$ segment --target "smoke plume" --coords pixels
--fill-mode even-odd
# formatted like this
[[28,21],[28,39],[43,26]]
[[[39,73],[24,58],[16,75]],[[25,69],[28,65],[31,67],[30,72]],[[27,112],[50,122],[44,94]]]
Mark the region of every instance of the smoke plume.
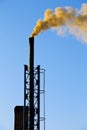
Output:
[[63,7],[57,7],[54,12],[52,10],[48,9],[46,10],[44,14],[44,18],[43,20],[39,19],[37,22],[36,26],[35,26],[31,35],[31,37],[33,37],[46,30],[52,28],[56,29],[58,32],[58,34],[62,34],[66,32],[65,30],[68,30],[69,33],[74,35],[78,38],[82,39],[85,42],[87,42],[87,3],[84,4],[83,3],[80,10],[76,9],[74,9],[71,7],[67,7],[61,8]]

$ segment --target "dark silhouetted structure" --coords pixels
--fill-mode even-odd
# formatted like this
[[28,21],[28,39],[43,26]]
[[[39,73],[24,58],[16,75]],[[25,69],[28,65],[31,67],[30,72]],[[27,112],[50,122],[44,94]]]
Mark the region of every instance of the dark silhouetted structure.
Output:
[[[34,66],[34,37],[30,37],[32,38],[29,38],[29,53],[30,51],[29,60],[29,66],[25,65],[24,68],[24,130],[28,129],[29,130],[40,130],[40,65],[38,65],[35,69]],[[30,115],[26,117],[25,112],[25,108],[26,106],[30,108]],[[27,123],[26,122],[25,123],[26,119],[27,117],[28,119],[28,126],[27,128],[25,124]]]
[[[24,65],[24,106],[16,106],[15,109],[15,117],[14,130],[40,130],[40,120],[43,121],[44,121],[44,130],[45,130],[45,82],[42,89],[41,91],[40,89],[40,78],[41,76],[39,75],[43,73],[45,76],[45,71],[44,69],[40,69],[40,65],[39,65],[36,67],[34,67],[34,37],[30,37],[32,38],[29,38],[29,65]],[[43,94],[44,102],[43,106],[44,108],[43,117],[40,117],[40,94]],[[45,77],[44,75],[44,77],[43,80]]]
[[[23,130],[23,111],[24,107],[22,106],[16,106],[14,110],[14,130]],[[28,109],[26,106],[26,116],[27,118]],[[26,121],[26,126],[27,124],[27,119]]]

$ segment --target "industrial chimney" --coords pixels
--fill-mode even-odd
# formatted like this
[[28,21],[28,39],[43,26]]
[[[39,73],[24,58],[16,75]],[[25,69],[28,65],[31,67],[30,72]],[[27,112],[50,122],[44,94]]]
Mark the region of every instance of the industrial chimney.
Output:
[[34,130],[34,37],[30,37],[29,40],[29,47],[30,51],[29,49],[30,55],[29,54],[30,58],[29,56],[30,60],[29,58],[29,64],[30,78],[30,100],[29,98],[30,102],[30,130]]
[[[40,90],[40,73],[45,73],[44,69],[41,70],[39,65],[36,67],[34,67],[34,37],[30,37],[29,40],[29,63],[28,65],[24,65],[24,105],[22,106],[16,106],[15,111],[15,125],[14,130],[40,130],[40,94],[41,94],[45,95],[44,92],[45,94],[45,90]],[[45,112],[44,110],[44,115],[42,119],[44,122],[44,130],[45,130]],[[43,103],[44,105],[45,107],[45,103]],[[44,100],[45,98],[45,97],[44,95]],[[19,118],[22,117],[21,119]]]

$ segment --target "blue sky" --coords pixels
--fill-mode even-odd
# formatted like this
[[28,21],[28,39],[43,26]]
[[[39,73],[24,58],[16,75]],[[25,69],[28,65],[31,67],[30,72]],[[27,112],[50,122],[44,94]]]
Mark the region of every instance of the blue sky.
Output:
[[[46,130],[51,130],[55,129],[62,130],[87,130],[87,44],[85,44],[74,36],[71,35],[59,36],[55,33],[57,32],[50,29],[35,37],[35,67],[40,63],[41,67],[46,69]],[[0,0],[0,61],[0,118],[0,130],[14,130],[14,107],[17,105],[23,105],[23,95],[24,91],[23,80],[23,71],[24,64],[28,64],[28,40],[29,36],[33,29],[38,19],[42,18],[43,20],[44,12],[47,8],[54,10],[58,6],[62,7],[69,6],[80,9],[82,4],[87,2],[86,0],[78,0],[73,2],[73,0],[63,0],[59,1],[55,0],[54,1],[46,0],[47,1],[41,0],[42,1],[34,0],[25,0],[27,1],[21,0]]]

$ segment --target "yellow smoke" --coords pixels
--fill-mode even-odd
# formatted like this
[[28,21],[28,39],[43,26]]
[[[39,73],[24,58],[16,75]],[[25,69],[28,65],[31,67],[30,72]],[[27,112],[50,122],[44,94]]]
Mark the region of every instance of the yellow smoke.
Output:
[[62,30],[63,27],[66,27],[68,29],[69,33],[73,34],[74,35],[78,38],[80,38],[85,42],[87,42],[87,4],[85,3],[84,5],[83,3],[80,10],[76,9],[74,9],[71,7],[66,7],[64,8],[58,7],[54,10],[56,11],[54,13],[52,10],[48,9],[45,11],[44,18],[43,20],[39,19],[37,22],[36,26],[35,26],[31,35],[29,36],[33,37],[46,30],[50,28],[54,28],[58,30],[58,32],[60,28]]

